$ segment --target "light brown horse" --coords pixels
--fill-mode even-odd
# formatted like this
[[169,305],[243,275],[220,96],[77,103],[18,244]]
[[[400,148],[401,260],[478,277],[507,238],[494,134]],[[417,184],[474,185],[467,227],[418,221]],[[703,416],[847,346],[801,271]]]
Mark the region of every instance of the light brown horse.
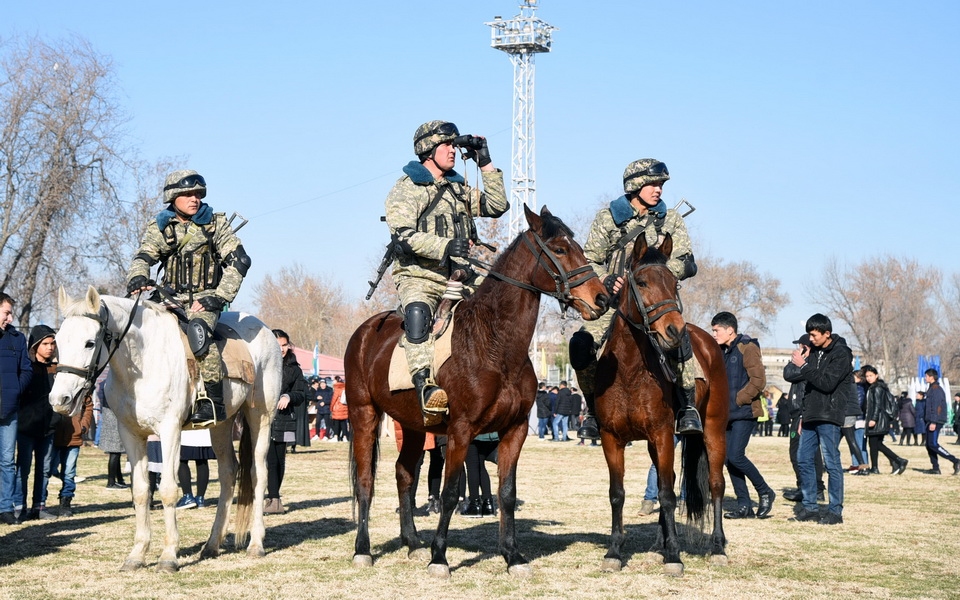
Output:
[[705,379],[697,379],[697,404],[704,426],[704,435],[683,435],[683,460],[685,499],[688,521],[703,529],[707,494],[712,498],[714,527],[710,541],[710,552],[715,563],[726,563],[725,538],[722,526],[722,504],[724,489],[725,433],[729,408],[726,372],[720,348],[708,333],[683,321],[678,295],[678,281],[665,264],[672,251],[672,239],[668,234],[659,249],[649,248],[643,236],[634,246],[631,265],[610,336],[598,363],[596,381],[596,408],[601,431],[601,441],[610,476],[609,494],[612,511],[612,532],[610,545],[602,565],[603,570],[619,570],[622,566],[624,487],[624,449],[627,443],[636,440],[648,440],[649,455],[658,470],[660,511],[658,537],[652,550],[663,553],[665,574],[682,576],[683,570],[675,518],[676,498],[674,490],[675,385],[661,366],[663,355],[678,348],[684,326],[688,330],[695,356],[703,367]]
[[516,470],[519,454],[527,435],[528,417],[536,395],[537,380],[528,354],[538,315],[541,293],[556,297],[564,307],[575,307],[585,319],[597,319],[605,310],[608,297],[569,228],[544,207],[538,215],[524,207],[529,230],[520,234],[498,259],[474,295],[458,306],[452,342],[453,354],[437,373],[436,379],[449,396],[449,413],[444,423],[425,429],[419,403],[414,390],[391,392],[388,383],[389,363],[401,333],[402,320],[396,312],[379,313],[362,324],[352,336],[345,354],[345,374],[350,420],[353,428],[352,449],[355,500],[358,508],[358,526],[353,564],[360,566],[372,566],[368,522],[376,472],[379,425],[384,411],[401,424],[405,433],[395,469],[400,503],[401,540],[412,557],[428,554],[413,522],[411,487],[414,469],[422,451],[425,431],[448,436],[440,518],[432,544],[428,572],[441,578],[450,576],[446,555],[449,524],[458,500],[458,483],[470,441],[480,433],[498,432],[500,439],[498,458],[500,522],[499,550],[512,574],[529,573],[529,565],[518,549],[515,538]]

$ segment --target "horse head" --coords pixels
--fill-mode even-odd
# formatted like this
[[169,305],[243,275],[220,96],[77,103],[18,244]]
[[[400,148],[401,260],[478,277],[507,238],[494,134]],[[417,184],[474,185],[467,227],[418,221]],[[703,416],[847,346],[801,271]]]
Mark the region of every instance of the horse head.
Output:
[[635,327],[641,328],[665,351],[676,349],[679,345],[685,325],[678,293],[679,287],[678,279],[666,265],[673,249],[671,236],[668,232],[659,248],[649,247],[644,236],[640,236],[633,249],[631,266],[627,273],[628,294],[622,294],[620,310],[628,322]]
[[609,301],[606,290],[593,270],[580,245],[575,241],[573,232],[544,206],[538,215],[524,205],[525,216],[530,229],[522,237],[537,260],[537,268],[530,284],[544,293],[557,298],[564,308],[575,308],[585,320],[596,320],[607,310]]
[[96,377],[106,364],[106,353],[102,351],[105,343],[106,317],[101,307],[100,294],[90,285],[84,298],[77,300],[71,298],[61,285],[59,292],[59,307],[64,319],[56,336],[58,358],[57,375],[49,395],[49,401],[54,411],[66,415],[77,415],[81,409],[84,398],[93,391]]

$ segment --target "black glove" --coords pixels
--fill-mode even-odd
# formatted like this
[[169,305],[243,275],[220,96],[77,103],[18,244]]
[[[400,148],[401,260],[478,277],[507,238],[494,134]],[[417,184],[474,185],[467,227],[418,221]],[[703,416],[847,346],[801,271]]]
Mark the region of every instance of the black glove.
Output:
[[221,311],[226,303],[226,301],[216,295],[200,298],[196,301],[207,311],[217,313]]
[[469,240],[465,238],[454,238],[447,244],[445,252],[447,256],[456,257],[467,257],[469,250]]
[[482,142],[481,147],[476,152],[476,160],[478,167],[482,168],[488,165],[492,162],[486,138],[480,138]]
[[127,284],[126,290],[128,295],[133,293],[145,287],[153,285],[153,282],[146,277],[141,275],[139,275],[132,278]]
[[615,290],[615,286],[617,282],[618,277],[615,275],[609,275],[604,278],[603,283],[607,291],[610,296],[614,296],[616,294]]

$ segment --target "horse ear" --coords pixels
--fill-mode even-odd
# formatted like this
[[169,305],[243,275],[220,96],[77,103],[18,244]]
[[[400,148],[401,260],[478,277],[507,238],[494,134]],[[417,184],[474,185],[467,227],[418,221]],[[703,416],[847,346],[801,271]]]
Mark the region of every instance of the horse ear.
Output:
[[638,238],[634,245],[633,250],[633,263],[639,263],[642,258],[647,252],[648,248],[645,235],[641,234]]
[[664,239],[659,248],[660,251],[665,257],[670,258],[672,254],[672,237],[670,233],[666,233]]
[[58,293],[58,301],[60,312],[63,313],[68,307],[74,303],[73,299],[69,296],[65,289],[63,285],[60,285]]
[[[534,231],[538,234],[542,234],[542,229],[543,221],[541,217],[534,212],[524,203],[524,210],[526,219],[530,229]],[[545,206],[543,210],[547,210]]]
[[93,313],[99,312],[100,308],[100,296],[97,290],[92,286],[88,286],[87,293],[85,299],[88,310]]

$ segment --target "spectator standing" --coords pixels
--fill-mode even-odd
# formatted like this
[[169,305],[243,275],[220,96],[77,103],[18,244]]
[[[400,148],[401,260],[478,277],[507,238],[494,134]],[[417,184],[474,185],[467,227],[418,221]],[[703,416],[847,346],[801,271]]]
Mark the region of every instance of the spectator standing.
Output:
[[287,445],[295,440],[296,423],[295,408],[306,401],[306,385],[301,368],[292,349],[288,334],[281,329],[274,329],[273,332],[280,347],[283,361],[281,391],[271,429],[271,442],[267,452],[267,496],[263,514],[281,514],[285,512],[280,495],[280,489],[285,473],[285,461]]
[[315,428],[317,437],[322,441],[327,438],[331,412],[331,403],[333,395],[333,389],[328,386],[325,378],[319,378],[315,385],[315,391],[316,415]]
[[499,444],[498,433],[481,434],[472,440],[468,449],[465,461],[465,469],[469,494],[467,505],[462,514],[468,517],[496,516],[496,506],[492,499],[491,482],[485,463],[489,460],[493,460]]
[[21,398],[28,390],[33,374],[33,369],[28,354],[27,341],[23,335],[12,326],[14,301],[7,293],[0,292],[0,521],[9,525],[19,524],[20,520],[14,513],[14,505],[16,490],[16,468],[15,459],[18,431],[18,416]]
[[557,395],[556,408],[553,420],[553,424],[554,436],[561,441],[571,441],[568,434],[569,428],[569,421],[571,417],[579,414],[580,410],[580,403],[577,399],[573,397],[572,393],[568,386],[566,381],[561,381]]
[[[768,518],[776,495],[755,466],[745,454],[746,449],[758,418],[766,412],[766,399],[763,395],[766,379],[758,342],[746,334],[738,333],[738,321],[732,313],[724,311],[715,315],[711,321],[712,333],[723,353],[729,389],[729,413],[726,431],[726,465],[737,500],[738,509],[724,514],[727,519]],[[746,481],[749,477],[758,495],[758,510],[754,513]]]
[[538,439],[544,442],[546,433],[550,425],[550,419],[551,415],[549,401],[549,395],[547,391],[545,382],[541,381],[539,384],[535,400],[538,422]]
[[954,444],[960,444],[960,391],[954,395],[952,408],[953,412],[953,428],[954,434],[958,437]]
[[890,423],[895,414],[897,401],[890,392],[885,382],[879,378],[878,371],[871,365],[865,365],[862,370],[865,381],[869,386],[866,392],[864,413],[866,422],[865,433],[869,444],[870,458],[870,463],[875,474],[880,474],[877,461],[880,451],[890,461],[893,474],[900,475],[906,470],[908,460],[899,457],[883,443],[883,439],[890,429]]
[[[181,430],[181,445],[180,462],[178,468],[178,479],[183,495],[176,505],[177,509],[203,508],[207,506],[205,496],[210,477],[209,472],[209,460],[215,460],[216,456],[212,446],[209,430],[205,429]],[[195,463],[196,471],[196,496],[193,492],[192,477],[190,465],[191,460]]]
[[926,446],[927,433],[927,424],[925,420],[926,410],[925,411],[926,403],[925,392],[921,390],[916,391],[915,412],[915,431],[918,437],[917,445],[922,445]]
[[779,426],[778,431],[778,437],[789,437],[790,431],[790,407],[791,409],[790,403],[786,394],[781,394],[776,404],[776,422]]
[[[787,395],[788,408],[790,415],[789,448],[789,454],[796,480],[796,489],[785,490],[783,494],[784,499],[794,502],[798,502],[802,500],[800,469],[798,459],[798,453],[801,431],[800,433],[802,403],[806,384],[802,381],[792,383]],[[825,487],[823,481],[824,472],[822,454],[818,448],[814,455],[814,463],[816,476],[817,498],[818,502],[824,500]],[[809,335],[805,333],[792,343],[797,345],[801,353],[809,352],[810,344]]]
[[[22,508],[20,521],[39,519],[49,520],[57,517],[45,510],[53,449],[54,417],[59,421],[60,416],[54,413],[48,399],[55,371],[56,345],[53,329],[45,325],[37,325],[30,332],[28,355],[32,363],[33,376],[27,393],[22,396],[18,413],[16,501]],[[27,500],[28,480],[32,464],[35,465],[31,508],[27,510]]]
[[99,432],[99,448],[108,455],[107,474],[107,481],[106,488],[116,490],[123,490],[131,488],[124,480],[121,466],[122,456],[125,451],[119,432],[119,425],[115,414],[110,407],[103,391],[103,381],[97,387],[97,395],[100,399],[101,413]]
[[902,429],[899,445],[904,445],[905,440],[907,446],[916,445],[917,441],[917,435],[915,429],[916,421],[914,404],[912,400],[907,396],[907,392],[903,391],[899,399],[899,418]]
[[928,386],[925,405],[924,420],[926,427],[926,436],[925,445],[932,465],[931,474],[940,474],[938,458],[943,457],[953,463],[953,476],[960,475],[960,460],[945,450],[939,443],[939,433],[947,419],[947,410],[945,393],[939,382],[939,373],[934,369],[930,368],[925,371],[924,378]]
[[851,465],[848,470],[856,475],[865,476],[869,475],[869,468],[861,450],[861,444],[857,439],[857,423],[861,423],[861,430],[863,420],[862,399],[865,395],[865,388],[861,383],[859,371],[853,371],[855,395],[846,399],[844,422],[841,428],[841,433],[847,443],[851,456]]
[[330,439],[338,442],[349,441],[349,414],[347,404],[347,398],[345,392],[345,384],[343,378],[337,374],[333,387],[333,392],[331,402],[331,420],[332,426]]
[[[832,333],[832,322],[824,314],[816,313],[807,320],[806,328],[812,348],[809,352],[797,349],[784,369],[784,378],[789,382],[805,382],[801,416],[801,435],[798,458],[801,475],[802,505],[795,516],[798,521],[817,521],[822,524],[831,525],[843,523],[843,474],[839,452],[840,429],[844,422],[845,407],[857,394],[853,378],[852,353],[842,337]],[[817,503],[815,457],[818,446],[822,453],[825,469],[828,475],[829,505],[821,517]]]

